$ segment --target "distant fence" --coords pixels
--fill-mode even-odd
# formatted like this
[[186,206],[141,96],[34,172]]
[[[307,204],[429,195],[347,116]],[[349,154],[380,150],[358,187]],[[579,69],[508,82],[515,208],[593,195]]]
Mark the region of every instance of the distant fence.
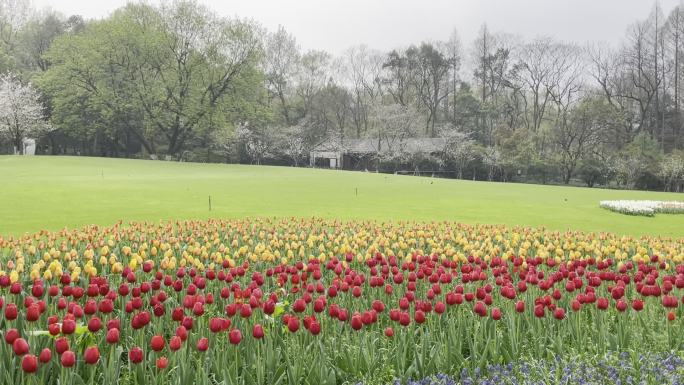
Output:
[[457,175],[459,170],[399,170],[394,172],[395,175],[401,175],[422,176],[429,175],[434,176],[437,174],[452,174]]

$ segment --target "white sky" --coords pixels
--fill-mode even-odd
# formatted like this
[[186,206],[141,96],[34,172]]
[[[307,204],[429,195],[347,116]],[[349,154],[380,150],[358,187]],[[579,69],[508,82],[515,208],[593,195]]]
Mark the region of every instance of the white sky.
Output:
[[[481,25],[486,22],[491,31],[512,33],[528,39],[540,36],[552,36],[564,41],[582,43],[589,41],[605,41],[616,45],[620,42],[628,26],[636,21],[647,17],[655,3],[650,0],[239,0],[199,0],[222,15],[251,18],[260,22],[271,31],[282,25],[293,34],[304,49],[322,49],[337,55],[350,46],[363,43],[383,51],[427,40],[447,40],[454,28],[459,32],[464,49],[470,47]],[[118,7],[126,4],[127,0],[32,0],[37,8],[50,7],[67,15],[80,14],[87,18],[102,18]],[[682,0],[660,0],[665,15]]]

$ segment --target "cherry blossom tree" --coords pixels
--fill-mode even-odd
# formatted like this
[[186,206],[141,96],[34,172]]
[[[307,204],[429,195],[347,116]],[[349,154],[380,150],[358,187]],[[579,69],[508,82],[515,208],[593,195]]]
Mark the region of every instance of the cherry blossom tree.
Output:
[[50,131],[51,127],[45,119],[44,108],[40,100],[40,93],[30,84],[22,84],[20,80],[13,75],[9,73],[0,77],[0,136],[5,137],[10,140],[15,148],[15,152],[23,152],[22,141],[28,137],[39,137]]

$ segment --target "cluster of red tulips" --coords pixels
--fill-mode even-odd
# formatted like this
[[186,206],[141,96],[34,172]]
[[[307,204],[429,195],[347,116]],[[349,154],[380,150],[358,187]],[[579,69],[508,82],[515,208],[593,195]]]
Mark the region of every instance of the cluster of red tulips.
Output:
[[[320,383],[365,379],[368,375],[345,367],[341,344],[382,355],[379,359],[392,368],[392,376],[400,377],[456,370],[467,357],[476,362],[505,361],[518,354],[544,354],[529,342],[546,343],[561,353],[569,345],[576,350],[629,349],[648,344],[652,349],[674,349],[681,343],[679,318],[684,301],[684,264],[656,255],[641,259],[575,258],[506,256],[450,258],[438,254],[426,255],[415,252],[402,257],[377,251],[364,259],[352,253],[290,260],[224,259],[205,266],[190,258],[179,267],[161,268],[160,258],[151,257],[140,265],[129,263],[119,271],[105,264],[100,273],[85,277],[65,272],[54,278],[0,275],[0,330],[7,345],[0,350],[0,363],[18,369],[16,375],[37,375],[50,384],[70,378],[68,371],[94,382],[122,381],[122,376],[136,382],[173,382],[168,369],[177,368],[180,372],[205,373],[206,378],[241,380],[253,370],[249,360],[274,360],[274,365],[294,365],[281,351],[296,351],[321,363]],[[133,238],[114,247],[118,250],[141,244]],[[432,349],[442,343],[452,344],[448,353]],[[422,354],[431,362],[417,369]],[[663,333],[644,329],[662,326]],[[266,374],[257,381],[275,381]],[[306,374],[295,381],[310,382]],[[48,374],[61,366],[60,375]],[[379,336],[379,343],[364,343]]]

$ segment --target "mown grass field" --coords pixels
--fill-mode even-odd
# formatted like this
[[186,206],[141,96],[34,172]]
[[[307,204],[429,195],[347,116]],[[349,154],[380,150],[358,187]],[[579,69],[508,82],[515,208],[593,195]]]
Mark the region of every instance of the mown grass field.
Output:
[[[684,195],[680,194],[502,183],[490,183],[368,173],[280,167],[208,164],[79,157],[31,157],[1,156],[0,164],[0,234],[18,234],[46,229],[54,230],[91,224],[110,225],[119,220],[125,221],[270,216],[283,217],[296,216],[347,219],[402,220],[446,220],[468,223],[490,223],[544,227],[557,230],[607,231],[627,235],[654,235],[684,237],[684,216],[660,214],[653,218],[627,216],[600,209],[597,203],[604,199],[684,200]],[[209,195],[213,205],[209,212]]]

